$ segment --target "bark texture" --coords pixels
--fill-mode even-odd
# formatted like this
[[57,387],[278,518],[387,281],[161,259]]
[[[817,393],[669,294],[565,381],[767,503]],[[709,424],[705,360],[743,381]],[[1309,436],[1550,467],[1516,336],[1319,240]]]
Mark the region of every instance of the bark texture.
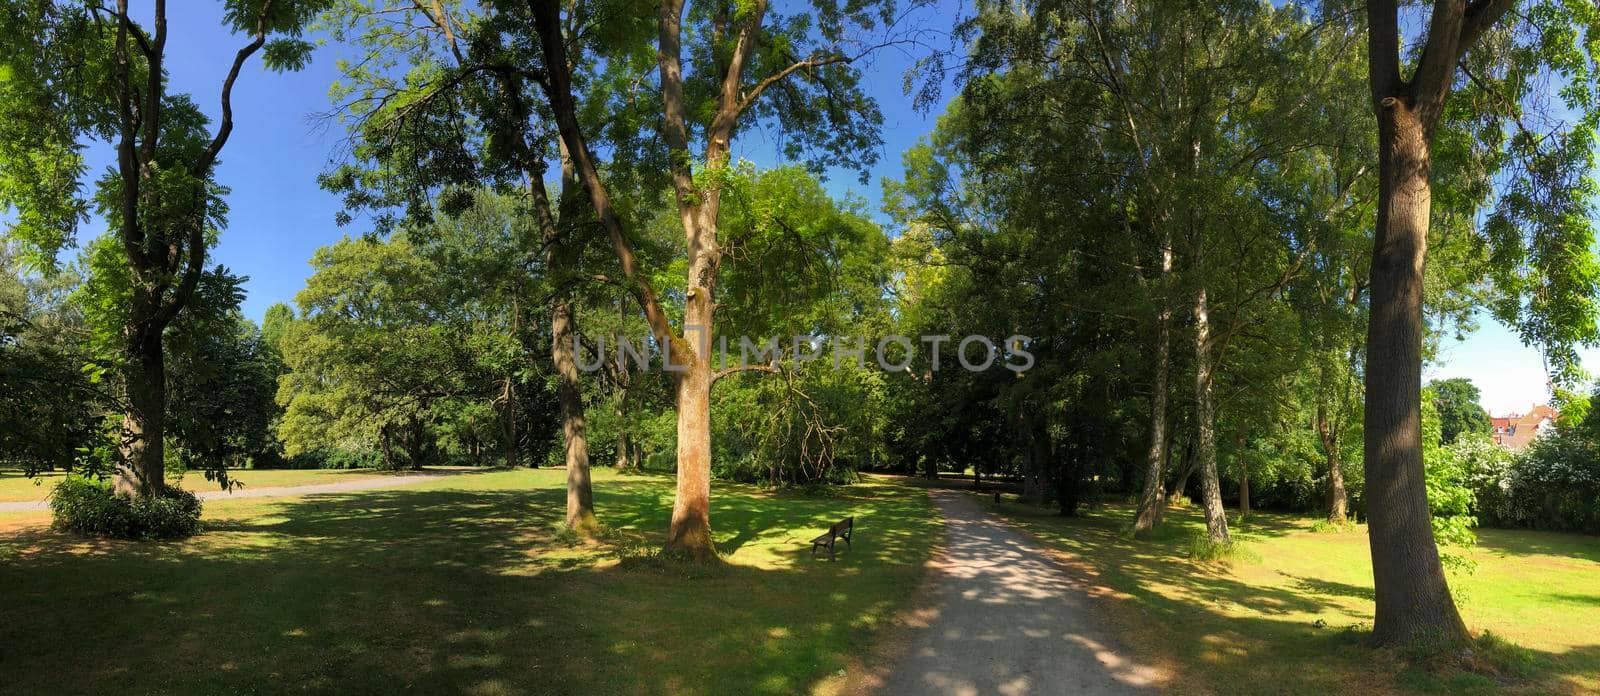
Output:
[[[559,290],[551,296],[551,356],[558,378],[557,389],[563,439],[567,486],[565,523],[568,528],[583,534],[593,534],[598,528],[594,507],[586,428],[586,415],[574,350],[577,334],[569,291]],[[558,274],[577,265],[577,247],[574,241],[563,237],[552,213],[552,208],[540,176],[530,188],[542,234],[547,269]],[[570,158],[563,157],[563,190],[572,185]]]
[[1433,3],[1427,33],[1410,80],[1401,77],[1399,11],[1396,0],[1368,1],[1369,82],[1379,127],[1379,196],[1370,279],[1371,310],[1368,328],[1364,423],[1365,500],[1375,584],[1374,642],[1380,645],[1431,643],[1444,647],[1466,644],[1468,634],[1451,597],[1432,535],[1420,441],[1420,388],[1424,267],[1431,210],[1430,141],[1464,53],[1515,4],[1512,0],[1444,0]]
[[[1170,364],[1170,333],[1171,309],[1166,297],[1161,297],[1162,305],[1158,313],[1154,376],[1152,385],[1149,442],[1145,462],[1145,479],[1133,529],[1136,535],[1148,533],[1162,520],[1166,499],[1163,487],[1167,454],[1167,405]],[[1171,243],[1164,246],[1162,257],[1162,284],[1164,289],[1172,269],[1173,259]]]
[[[168,33],[166,0],[155,0],[153,11],[153,35],[133,37],[146,61],[141,84],[130,53],[130,21],[116,22],[114,49],[116,64],[112,76],[117,105],[117,175],[121,185],[116,233],[126,255],[133,286],[127,324],[123,374],[126,386],[126,401],[114,490],[122,496],[149,496],[164,493],[164,451],[166,394],[163,333],[189,303],[201,276],[206,256],[207,197],[205,185],[234,125],[230,93],[244,63],[264,45],[271,2],[258,9],[251,41],[237,51],[221,87],[219,127],[209,143],[191,162],[163,161],[159,145],[166,87],[163,62]],[[183,166],[194,179],[193,203],[180,210],[163,198],[156,180],[163,170]],[[117,0],[117,17],[128,17],[128,0]],[[159,210],[165,218],[148,221],[144,213]]]
[[1344,524],[1347,520],[1347,496],[1343,477],[1337,430],[1329,420],[1325,405],[1318,403],[1316,428],[1325,454],[1326,465],[1329,470],[1325,493],[1325,506],[1328,510],[1327,521],[1334,524]]
[[1208,296],[1205,287],[1201,286],[1196,292],[1194,308],[1195,326],[1195,407],[1196,453],[1201,479],[1202,500],[1208,538],[1215,542],[1226,543],[1231,541],[1221,496],[1217,463],[1211,349]]
[[1367,345],[1365,432],[1366,501],[1376,600],[1374,639],[1378,644],[1402,644],[1420,641],[1465,642],[1466,630],[1450,594],[1432,533],[1421,448],[1420,417],[1423,275],[1430,210],[1429,151],[1422,123],[1404,101],[1388,97],[1380,107],[1380,182],[1378,224],[1371,277],[1372,306]]

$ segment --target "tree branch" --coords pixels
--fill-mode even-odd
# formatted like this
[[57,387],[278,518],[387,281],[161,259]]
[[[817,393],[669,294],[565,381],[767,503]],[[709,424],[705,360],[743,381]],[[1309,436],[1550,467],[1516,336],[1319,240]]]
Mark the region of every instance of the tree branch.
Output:
[[822,57],[814,56],[792,64],[777,73],[763,79],[751,88],[749,92],[740,100],[736,108],[737,113],[742,113],[752,106],[764,90],[800,70],[808,70],[827,65],[842,63],[850,63],[853,59],[845,56],[837,55]]
[[711,382],[714,386],[716,382],[724,377],[737,373],[750,371],[770,373],[774,374],[782,372],[776,365],[742,365],[725,368],[716,372],[712,376]]

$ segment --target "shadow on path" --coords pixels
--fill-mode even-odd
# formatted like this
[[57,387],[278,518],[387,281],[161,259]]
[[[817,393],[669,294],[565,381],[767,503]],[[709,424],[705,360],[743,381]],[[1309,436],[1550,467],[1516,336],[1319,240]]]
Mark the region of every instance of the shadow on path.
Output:
[[906,638],[909,647],[902,661],[887,678],[883,694],[1125,694],[1154,693],[1160,672],[1152,667],[1135,663],[1120,650],[1110,631],[1099,625],[1091,612],[1089,594],[1052,561],[1049,553],[1018,532],[991,517],[965,494],[932,489],[931,493],[946,519],[946,549],[934,562],[937,613],[924,626],[912,628]]

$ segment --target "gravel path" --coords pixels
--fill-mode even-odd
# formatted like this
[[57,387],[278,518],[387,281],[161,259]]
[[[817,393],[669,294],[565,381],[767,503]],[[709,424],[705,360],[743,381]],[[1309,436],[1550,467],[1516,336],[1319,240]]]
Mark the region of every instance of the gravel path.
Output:
[[1042,694],[1154,694],[1156,670],[1133,662],[1118,651],[1116,640],[1091,616],[1087,592],[1029,538],[992,518],[966,493],[931,490],[947,524],[944,557],[935,560],[935,613],[926,626],[908,629],[906,654],[885,680],[883,694],[1005,695]]
[[[321,484],[269,487],[240,487],[231,492],[220,490],[196,491],[197,497],[203,500],[279,497],[323,493],[335,493],[394,487],[420,483],[441,477],[476,473],[472,470],[447,470],[443,471],[426,471]],[[48,510],[48,499],[35,501],[5,502],[0,504],[0,513]]]

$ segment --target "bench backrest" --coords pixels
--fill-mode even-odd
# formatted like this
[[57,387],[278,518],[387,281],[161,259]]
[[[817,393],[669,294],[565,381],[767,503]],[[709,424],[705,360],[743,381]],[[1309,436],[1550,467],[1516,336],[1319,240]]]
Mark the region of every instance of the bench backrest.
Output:
[[836,536],[850,530],[853,528],[853,515],[831,525],[828,531]]

